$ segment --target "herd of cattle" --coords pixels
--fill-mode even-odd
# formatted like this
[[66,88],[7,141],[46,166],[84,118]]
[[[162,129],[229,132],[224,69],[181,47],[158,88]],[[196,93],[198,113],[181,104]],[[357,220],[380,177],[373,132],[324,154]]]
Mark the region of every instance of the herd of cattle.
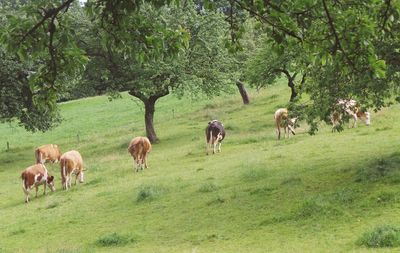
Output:
[[[46,194],[46,185],[53,191],[55,190],[54,183],[54,176],[50,175],[44,164],[47,162],[55,163],[60,162],[60,167],[62,188],[66,190],[71,187],[72,176],[75,175],[75,185],[79,176],[79,182],[84,182],[84,169],[82,157],[78,151],[72,150],[62,154],[58,146],[53,144],[49,144],[38,147],[35,151],[36,164],[29,167],[24,170],[21,175],[23,190],[25,194],[25,202],[29,203],[29,193],[35,186],[37,196],[39,186],[44,184],[44,194]],[[128,151],[133,158],[133,169],[137,172],[141,169],[148,168],[147,159],[152,147],[148,137],[136,137],[129,142]],[[352,127],[356,127],[356,122],[358,118],[362,119],[368,126],[370,123],[370,116],[369,112],[362,111],[354,100],[338,100],[337,105],[343,110],[333,112],[331,116],[331,120],[334,127],[342,121],[342,114],[345,113],[354,120]],[[213,153],[217,152],[218,145],[218,152],[221,152],[221,143],[225,136],[225,130],[223,124],[217,120],[213,120],[209,122],[205,132],[206,138],[206,154],[209,155],[209,149],[213,148]],[[274,117],[276,128],[277,138],[280,139],[282,127],[286,136],[289,138],[291,132],[295,136],[295,129],[297,118],[289,118],[289,111],[285,108],[280,108],[275,112]]]

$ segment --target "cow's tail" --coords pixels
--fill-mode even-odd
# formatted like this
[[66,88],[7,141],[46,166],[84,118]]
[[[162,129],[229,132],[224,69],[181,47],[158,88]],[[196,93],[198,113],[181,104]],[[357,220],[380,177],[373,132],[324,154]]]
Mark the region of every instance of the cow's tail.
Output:
[[24,171],[21,175],[22,183],[22,187],[25,194],[29,194],[29,192],[27,190],[27,185],[25,172]]
[[39,149],[36,149],[35,152],[36,161],[37,165],[39,163],[41,163],[42,159],[42,155]]

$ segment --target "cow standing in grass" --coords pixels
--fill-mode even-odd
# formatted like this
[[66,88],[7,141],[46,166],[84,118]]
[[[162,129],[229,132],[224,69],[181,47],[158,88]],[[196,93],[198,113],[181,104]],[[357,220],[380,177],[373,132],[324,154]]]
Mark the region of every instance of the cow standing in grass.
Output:
[[58,146],[54,144],[48,144],[39,147],[35,149],[35,151],[36,163],[45,164],[43,163],[50,162],[55,163],[60,161],[61,153],[61,152]]
[[286,137],[286,132],[289,139],[290,137],[290,131],[294,136],[295,134],[295,126],[297,119],[298,118],[288,118],[288,110],[285,108],[280,108],[275,112],[274,117],[275,122],[276,126],[277,138],[280,139],[281,133],[281,128],[283,128],[285,133],[284,137]]
[[213,120],[209,122],[207,127],[205,131],[206,137],[206,152],[207,156],[209,153],[209,150],[212,146],[214,155],[216,152],[216,147],[218,144],[218,152],[221,152],[221,143],[222,141],[225,137],[225,132],[223,124],[217,120]]
[[77,179],[79,176],[79,182],[82,183],[84,182],[84,174],[83,161],[82,157],[78,151],[73,150],[67,152],[62,155],[60,161],[60,165],[62,184],[63,189],[68,190],[68,188],[71,188],[71,178],[74,173],[76,175],[75,180],[75,186],[76,184]]
[[49,175],[47,170],[45,166],[42,164],[36,164],[34,165],[29,167],[24,170],[21,175],[22,183],[23,190],[25,194],[25,202],[28,203],[29,201],[29,194],[30,190],[34,187],[36,188],[36,198],[37,196],[38,190],[38,186],[43,185],[44,185],[44,196],[46,193],[46,186],[50,187],[51,191],[55,191],[54,182],[54,176]]
[[149,152],[151,151],[152,146],[148,138],[146,137],[134,137],[129,144],[128,148],[128,152],[130,153],[133,158],[133,169],[137,171],[138,173],[139,169],[143,170],[145,168],[143,167],[148,168],[147,160]]
[[333,126],[332,131],[334,131],[340,123],[342,120],[342,112],[343,112],[350,116],[353,120],[353,122],[351,126],[353,128],[357,126],[357,120],[360,119],[368,126],[370,125],[370,113],[367,111],[363,111],[360,107],[355,100],[350,99],[352,100],[339,99],[336,105],[341,110],[335,110],[331,115],[331,121]]

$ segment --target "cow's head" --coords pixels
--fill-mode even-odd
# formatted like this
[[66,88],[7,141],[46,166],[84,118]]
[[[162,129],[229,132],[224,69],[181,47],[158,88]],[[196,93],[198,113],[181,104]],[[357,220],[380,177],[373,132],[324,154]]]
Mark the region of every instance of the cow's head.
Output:
[[295,131],[296,125],[298,118],[296,117],[297,118],[292,118],[289,120],[288,121],[288,127],[290,131],[291,131],[293,135],[295,135]]
[[54,182],[54,176],[50,176],[46,178],[48,179],[47,180],[46,182],[49,187],[50,187],[51,191],[55,191]]

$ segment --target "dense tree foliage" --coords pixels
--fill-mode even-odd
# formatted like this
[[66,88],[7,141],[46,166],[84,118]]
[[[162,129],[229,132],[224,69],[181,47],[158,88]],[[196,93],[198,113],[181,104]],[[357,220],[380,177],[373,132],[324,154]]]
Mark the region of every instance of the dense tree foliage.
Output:
[[[66,82],[77,81],[90,57],[97,57],[88,66],[86,74],[101,73],[91,79],[101,78],[100,82],[87,82],[88,93],[98,90],[129,90],[131,95],[148,99],[152,96],[158,97],[172,91],[181,92],[185,91],[213,93],[229,77],[219,74],[220,70],[231,74],[231,80],[249,81],[257,88],[272,82],[283,73],[288,78],[288,85],[292,90],[291,98],[306,115],[312,131],[316,129],[319,120],[325,120],[333,109],[338,98],[356,98],[364,107],[378,109],[387,104],[387,98],[399,92],[399,20],[400,2],[388,0],[339,0],[329,1],[325,0],[261,1],[247,0],[205,1],[157,0],[148,1],[132,0],[89,0],[86,9],[90,19],[86,24],[90,29],[93,41],[87,41],[89,36],[80,36],[76,27],[77,19],[73,11],[75,0],[37,0],[28,2],[22,1],[0,2],[3,9],[24,6],[9,14],[1,30],[1,40],[9,52],[18,55],[18,61],[33,67],[28,78],[33,104],[38,108],[56,109],[55,101],[65,92]],[[204,47],[210,51],[202,49],[203,35],[196,37],[196,31],[206,25],[201,19],[212,17],[215,12],[222,12],[229,31],[223,39],[225,47],[237,56],[225,60],[230,63],[214,65],[209,63],[226,57],[222,55],[215,56],[214,48],[220,48],[220,33],[210,32]],[[248,31],[246,24],[249,19],[255,19],[260,25],[261,34],[254,52],[246,51]],[[21,118],[18,108],[13,114],[2,113],[2,120],[15,116]],[[223,31],[224,23],[215,23]],[[108,53],[106,58],[95,53]],[[302,98],[301,93],[307,93],[307,100]],[[194,2],[196,7],[185,9]],[[101,50],[94,52],[95,47]],[[215,41],[210,39],[216,35]],[[195,16],[190,10],[195,10]]]

